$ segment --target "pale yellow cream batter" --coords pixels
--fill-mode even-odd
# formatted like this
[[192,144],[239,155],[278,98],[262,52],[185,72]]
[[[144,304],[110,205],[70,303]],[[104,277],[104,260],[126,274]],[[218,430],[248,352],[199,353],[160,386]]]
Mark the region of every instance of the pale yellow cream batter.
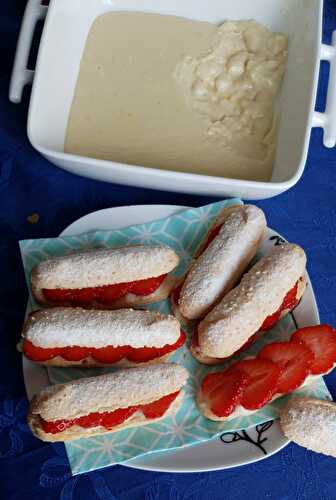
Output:
[[66,134],[65,151],[91,157],[164,169],[254,180],[270,180],[275,151],[276,133],[273,106],[285,71],[287,40],[284,35],[274,34],[254,21],[226,22],[221,26],[176,17],[141,13],[120,12],[106,14],[97,19],[90,31],[83,56]]

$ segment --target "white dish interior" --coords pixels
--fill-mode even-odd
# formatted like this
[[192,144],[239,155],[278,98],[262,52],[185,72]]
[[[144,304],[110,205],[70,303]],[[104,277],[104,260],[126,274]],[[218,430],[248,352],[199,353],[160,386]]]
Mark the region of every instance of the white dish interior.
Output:
[[[243,0],[236,2],[225,0],[133,0],[73,0],[58,0],[51,2],[41,43],[29,114],[28,133],[33,146],[55,163],[74,172],[100,179],[150,187],[192,192],[211,192],[215,194],[235,194],[248,198],[252,196],[256,198],[271,196],[286,189],[295,183],[302,174],[306,158],[316,91],[321,35],[321,12],[322,0],[293,0],[289,2],[282,0]],[[280,122],[277,153],[271,182],[242,181],[200,175],[169,172],[155,169],[127,166],[108,161],[90,159],[64,153],[64,142],[68,118],[78,74],[81,57],[90,28],[95,19],[104,13],[117,10],[151,12],[180,16],[219,24],[228,19],[255,19],[274,31],[286,33],[289,37],[289,53],[287,69],[279,102]],[[105,50],[114,50],[110,46]]]

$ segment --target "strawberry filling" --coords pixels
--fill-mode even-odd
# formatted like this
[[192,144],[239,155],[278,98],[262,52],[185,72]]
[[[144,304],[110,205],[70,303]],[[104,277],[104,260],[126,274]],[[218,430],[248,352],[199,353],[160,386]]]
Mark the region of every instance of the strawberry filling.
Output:
[[111,429],[117,425],[121,424],[130,418],[135,412],[140,411],[142,412],[146,419],[153,419],[162,417],[166,412],[181,391],[177,391],[149,404],[132,406],[120,409],[110,412],[94,412],[84,416],[70,420],[64,419],[56,421],[47,421],[41,418],[41,425],[44,431],[44,432],[54,434],[59,433],[75,425],[84,428],[103,427],[107,429]]
[[147,362],[165,355],[178,349],[185,343],[186,335],[182,330],[180,336],[174,344],[168,344],[162,347],[153,347],[135,348],[127,345],[120,347],[108,346],[100,348],[74,346],[59,348],[46,348],[38,347],[25,338],[23,345],[23,351],[26,357],[36,362],[41,362],[49,360],[59,356],[68,361],[80,361],[90,356],[98,362],[106,364],[112,364],[117,362],[124,358],[135,363]]
[[202,392],[206,394],[208,403],[213,413],[220,417],[225,417],[230,415],[234,410],[238,403],[240,403],[244,389],[247,384],[247,378],[243,373],[238,370],[234,372],[228,372],[211,374],[205,377],[202,383]]
[[258,358],[267,359],[277,364],[282,369],[282,373],[278,381],[277,387],[277,391],[283,394],[291,392],[301,386],[310,372],[314,357],[312,351],[303,344],[302,343],[286,342],[278,342],[265,346],[258,355]]
[[236,362],[223,372],[208,374],[203,381],[201,387],[203,396],[213,413],[219,417],[231,415],[239,404],[249,410],[256,410],[269,402],[275,394],[288,394],[302,385],[310,374],[320,375],[329,371],[336,362],[336,330],[326,324],[312,327],[303,328],[294,333],[288,342],[276,342],[266,345],[255,358]]
[[269,360],[257,359],[248,359],[235,363],[231,369],[237,369],[247,377],[247,382],[242,394],[241,401],[240,401],[243,407],[249,410],[255,410],[260,408],[269,402],[277,391],[278,383],[282,371],[281,367]]
[[165,274],[160,276],[131,282],[88,288],[76,289],[43,289],[42,291],[44,296],[48,302],[53,302],[59,304],[70,302],[73,305],[87,305],[95,301],[104,304],[109,304],[125,296],[126,294],[131,293],[140,296],[145,296],[149,295],[157,290],[168,274]]
[[283,311],[288,310],[292,310],[298,305],[299,301],[297,297],[297,293],[299,280],[295,285],[286,295],[279,309],[274,313],[266,318],[260,328],[260,330],[264,331],[268,330],[274,326],[278,322]]
[[332,369],[336,359],[336,344],[335,340],[336,330],[327,325],[321,325],[317,327],[308,327],[300,329],[292,335],[292,342],[303,342],[306,347],[314,353],[314,359],[311,368],[311,373],[315,375],[327,372]]

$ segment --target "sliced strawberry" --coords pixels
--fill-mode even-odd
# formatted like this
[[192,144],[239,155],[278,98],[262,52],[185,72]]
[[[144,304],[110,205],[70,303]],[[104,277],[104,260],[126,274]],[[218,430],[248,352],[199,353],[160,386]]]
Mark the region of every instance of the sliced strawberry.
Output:
[[102,420],[105,413],[94,412],[87,415],[77,418],[73,420],[73,425],[78,425],[84,428],[88,428],[97,427],[101,425],[102,424]]
[[280,307],[280,309],[271,315],[268,316],[264,321],[260,328],[261,331],[266,331],[272,328],[279,320],[281,315],[282,310]]
[[73,290],[72,295],[73,293],[72,304],[75,305],[79,306],[83,305],[87,305],[94,301],[95,300],[97,295],[96,288],[82,288],[84,289],[79,289]]
[[298,303],[297,294],[298,288],[299,280],[295,285],[286,295],[282,304],[282,310],[287,310],[285,309],[292,310]]
[[164,415],[172,403],[178,395],[180,391],[167,395],[152,403],[147,404],[142,406],[142,412],[146,418],[158,418]]
[[26,339],[25,339],[23,343],[23,351],[26,357],[36,362],[41,362],[49,360],[61,354],[62,348],[44,348],[35,346],[33,343]]
[[297,305],[299,301],[297,298],[298,281],[293,288],[287,293],[279,309],[272,314],[267,317],[260,328],[261,331],[266,331],[272,328],[279,320],[282,312],[286,310],[292,310]]
[[81,347],[76,346],[73,346],[62,349],[61,355],[65,360],[72,361],[79,361],[86,358],[90,356],[90,355],[93,350],[93,348]]
[[311,366],[311,374],[320,374],[328,372],[336,362],[336,330],[326,324],[298,329],[292,336],[291,341],[294,342],[298,341],[304,343],[312,352],[314,356],[314,360]]
[[130,348],[128,352],[127,353],[127,359],[132,362],[137,363],[147,362],[159,357],[158,349],[154,347],[145,347],[143,348]]
[[155,347],[133,348],[129,348],[127,355],[128,360],[137,363],[146,362],[164,356],[169,353],[174,351],[181,347],[185,343],[186,335],[182,330],[177,341],[173,344],[168,344],[162,347]]
[[214,372],[216,373],[211,373],[204,377],[204,378],[201,385],[202,392],[204,396],[209,396],[211,392],[212,392],[220,386],[225,384],[226,378],[227,380],[226,373],[227,372]]
[[45,421],[45,420],[41,418],[41,425],[44,432],[49,433],[55,434],[61,432],[74,425],[74,421],[72,420],[67,420],[49,421]]
[[130,282],[96,287],[91,287],[79,289],[42,289],[43,293],[46,299],[51,302],[60,303],[70,302],[74,305],[87,305],[96,300],[101,303],[108,304],[123,297],[128,293],[133,293],[140,296],[148,295],[157,290],[166,277],[166,274],[157,277]]
[[91,356],[97,361],[101,363],[110,364],[115,363],[119,361],[126,356],[127,350],[130,346],[116,347],[108,346],[103,348],[93,349]]
[[167,275],[165,273],[164,275],[142,280],[134,281],[131,285],[129,289],[129,293],[132,293],[138,296],[145,296],[150,294],[157,290],[165,279]]
[[281,368],[271,361],[264,359],[252,359],[248,360],[244,360],[234,364],[228,370],[238,370],[244,373],[247,378],[247,384],[243,391],[241,403],[244,408],[251,410],[259,409],[270,401],[277,390],[277,385],[282,372]]
[[112,412],[107,412],[103,414],[102,413],[101,425],[108,429],[113,427],[122,423],[133,415],[139,408],[138,406],[133,406],[126,408],[118,409]]
[[47,301],[52,302],[58,303],[71,302],[73,298],[73,290],[59,289],[43,289],[42,292]]
[[97,301],[101,303],[108,304],[123,297],[128,293],[129,287],[129,283],[122,283],[120,284],[110,285],[98,287],[96,292],[97,296]]
[[278,382],[277,392],[284,394],[291,392],[300,387],[310,373],[310,369],[314,359],[313,353],[302,343],[296,342],[282,342],[284,343],[275,342],[264,347],[259,353],[258,358],[271,360],[283,369]]
[[201,386],[203,394],[212,412],[219,417],[226,417],[233,413],[236,407],[241,401],[244,389],[246,386],[248,379],[240,370],[231,370],[224,372],[209,374],[204,378]]

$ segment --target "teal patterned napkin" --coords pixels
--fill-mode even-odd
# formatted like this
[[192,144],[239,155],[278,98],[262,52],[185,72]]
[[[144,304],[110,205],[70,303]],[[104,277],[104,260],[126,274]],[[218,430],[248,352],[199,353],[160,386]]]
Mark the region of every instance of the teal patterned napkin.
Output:
[[[277,417],[279,409],[287,398],[281,398],[252,415],[236,418],[226,423],[213,422],[201,416],[195,403],[195,393],[199,383],[207,373],[218,370],[201,365],[193,358],[186,345],[176,353],[172,360],[185,366],[190,374],[183,404],[176,416],[167,418],[157,423],[137,428],[128,429],[108,435],[82,439],[65,444],[73,475],[125,461],[143,454],[191,445],[214,438],[219,434],[228,431],[234,431],[256,425]],[[21,241],[20,246],[28,287],[30,272],[37,263],[51,256],[60,255],[79,249],[95,247],[110,247],[131,244],[144,244],[163,243],[175,249],[181,258],[181,262],[175,273],[179,276],[184,272],[196,248],[212,221],[223,207],[243,203],[239,200],[229,200],[197,208],[189,209],[167,218],[148,223],[112,231],[94,231],[76,236]],[[76,369],[48,368],[51,383],[60,383],[84,376],[92,376],[111,371],[110,369]],[[249,353],[256,353],[263,344],[280,338],[284,340],[296,328],[289,314],[272,330],[249,349]],[[300,391],[305,394],[323,398],[328,397],[328,392],[322,378],[318,378],[316,382]],[[169,300],[149,306],[164,313],[170,313]],[[39,307],[30,296],[33,308]]]

